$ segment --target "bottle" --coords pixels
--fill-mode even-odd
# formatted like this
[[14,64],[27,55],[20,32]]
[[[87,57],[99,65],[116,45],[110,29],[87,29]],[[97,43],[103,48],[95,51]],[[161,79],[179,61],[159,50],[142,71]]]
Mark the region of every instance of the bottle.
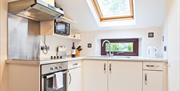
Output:
[[76,50],[74,42],[73,43],[72,48],[72,52],[71,57],[75,57],[76,53]]

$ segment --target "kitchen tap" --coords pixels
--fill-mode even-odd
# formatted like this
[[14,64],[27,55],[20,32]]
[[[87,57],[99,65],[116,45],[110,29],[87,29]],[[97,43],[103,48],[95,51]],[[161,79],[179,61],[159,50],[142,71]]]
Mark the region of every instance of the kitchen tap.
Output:
[[111,44],[110,46],[111,42],[108,40],[104,40],[102,44],[102,47],[104,47],[105,43],[108,43],[108,47],[109,49],[107,53],[106,52],[106,56],[108,54],[109,58],[111,56],[113,56],[111,49]]

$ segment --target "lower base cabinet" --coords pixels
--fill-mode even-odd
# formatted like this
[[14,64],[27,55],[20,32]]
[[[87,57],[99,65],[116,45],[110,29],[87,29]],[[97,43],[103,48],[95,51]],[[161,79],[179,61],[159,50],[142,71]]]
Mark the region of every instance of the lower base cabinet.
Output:
[[168,87],[167,82],[167,65],[166,63],[156,62],[144,62],[143,65],[143,91],[167,91]]
[[142,91],[142,62],[137,62],[121,61],[111,61],[107,64],[109,64],[108,80],[108,91]]
[[144,79],[143,84],[144,82],[143,87],[143,91],[164,91],[163,88],[163,77],[162,79],[163,75],[163,72],[161,71],[144,71],[143,74]]
[[142,62],[137,62],[119,61],[105,61],[85,60],[87,61],[83,61],[83,91],[142,91]]
[[86,60],[84,61],[83,62],[83,77],[82,75],[83,79],[83,91],[107,91],[107,70],[106,72],[107,68],[106,67],[107,61],[102,61]]
[[166,75],[167,70],[166,65],[168,63],[162,62],[154,62],[130,61],[112,61],[92,60],[84,60],[83,63],[83,91],[167,91],[167,79]]
[[81,91],[81,68],[77,68],[69,70],[68,74],[67,85],[67,91]]

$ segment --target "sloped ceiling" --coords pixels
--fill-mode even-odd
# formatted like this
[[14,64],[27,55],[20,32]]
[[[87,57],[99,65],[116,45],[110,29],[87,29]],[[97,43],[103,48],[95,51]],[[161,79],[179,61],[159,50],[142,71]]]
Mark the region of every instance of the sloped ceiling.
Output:
[[104,30],[118,30],[129,29],[142,28],[161,27],[162,23],[163,25],[165,14],[165,1],[167,0],[134,0],[135,12],[135,24],[131,24],[127,25],[116,24],[116,26],[100,26],[100,21],[98,24],[97,16],[94,9],[91,4],[90,4],[92,0],[56,0],[57,5],[63,8],[65,12],[65,16],[66,16],[73,20],[72,26],[74,30],[85,31]]

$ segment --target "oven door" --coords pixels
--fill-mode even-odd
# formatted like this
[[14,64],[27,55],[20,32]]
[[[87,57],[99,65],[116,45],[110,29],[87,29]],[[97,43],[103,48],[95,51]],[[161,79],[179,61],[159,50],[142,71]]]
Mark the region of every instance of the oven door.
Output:
[[63,87],[59,89],[54,89],[53,86],[54,76],[55,78],[54,74],[55,75],[54,73],[46,75],[43,75],[43,82],[42,80],[43,84],[42,82],[43,87],[42,85],[42,91],[66,91],[67,85],[66,86],[67,76],[67,71],[64,71],[63,74]]

